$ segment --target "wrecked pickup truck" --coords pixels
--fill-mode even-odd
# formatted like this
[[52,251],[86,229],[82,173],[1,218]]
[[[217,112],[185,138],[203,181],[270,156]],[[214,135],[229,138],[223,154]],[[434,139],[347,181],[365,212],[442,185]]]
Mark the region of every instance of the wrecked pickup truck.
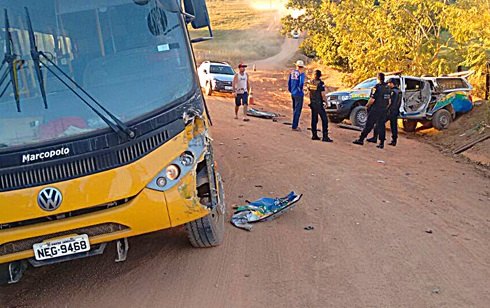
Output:
[[[403,121],[403,129],[408,132],[414,132],[419,122],[426,126],[432,126],[438,130],[447,129],[457,115],[470,111],[473,107],[472,98],[470,94],[472,88],[466,79],[469,74],[460,73],[443,77],[414,77],[398,75],[388,75],[385,79],[396,78],[403,95],[402,103],[400,109],[400,117]],[[354,126],[364,127],[367,119],[367,110],[365,106],[369,99],[370,92],[377,82],[376,78],[371,78],[362,82],[351,90],[327,93],[327,113],[331,122],[338,123],[349,118]]]

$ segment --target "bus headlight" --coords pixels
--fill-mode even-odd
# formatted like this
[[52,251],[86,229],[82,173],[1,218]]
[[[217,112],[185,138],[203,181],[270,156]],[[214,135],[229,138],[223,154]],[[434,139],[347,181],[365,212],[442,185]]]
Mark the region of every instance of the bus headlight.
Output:
[[193,165],[194,161],[194,157],[192,153],[190,152],[184,152],[180,157],[180,161],[183,166],[187,167]]
[[167,179],[164,177],[161,177],[157,178],[156,182],[157,186],[162,187],[162,188],[166,186],[167,184]]
[[205,157],[207,146],[204,135],[197,135],[189,144],[188,149],[178,155],[173,161],[169,163],[150,181],[146,187],[150,189],[163,192],[171,189],[180,183],[179,180],[195,170],[197,162],[200,158]]
[[177,179],[180,175],[181,172],[179,167],[176,165],[171,165],[167,167],[166,172],[166,176],[169,180],[173,181]]

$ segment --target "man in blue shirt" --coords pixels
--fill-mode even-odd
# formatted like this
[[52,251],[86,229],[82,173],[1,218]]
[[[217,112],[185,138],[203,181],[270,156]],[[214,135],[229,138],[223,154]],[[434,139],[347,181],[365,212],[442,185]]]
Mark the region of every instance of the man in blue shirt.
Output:
[[303,90],[305,82],[305,75],[304,70],[305,64],[301,59],[296,62],[296,69],[292,71],[289,76],[288,85],[288,89],[291,94],[292,98],[293,108],[293,118],[292,129],[299,132],[299,122],[302,110],[304,98],[304,92]]

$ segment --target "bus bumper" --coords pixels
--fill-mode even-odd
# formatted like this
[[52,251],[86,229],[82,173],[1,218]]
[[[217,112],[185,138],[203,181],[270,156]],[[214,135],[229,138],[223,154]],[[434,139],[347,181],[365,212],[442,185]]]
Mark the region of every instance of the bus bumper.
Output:
[[198,202],[196,192],[196,183],[195,176],[191,173],[181,179],[178,185],[167,191],[163,192],[153,190],[146,188],[128,202],[115,207],[84,215],[41,224],[10,229],[0,230],[0,263],[6,263],[34,257],[33,244],[65,236],[88,234],[91,246],[173,227],[178,226],[205,216],[210,212]]

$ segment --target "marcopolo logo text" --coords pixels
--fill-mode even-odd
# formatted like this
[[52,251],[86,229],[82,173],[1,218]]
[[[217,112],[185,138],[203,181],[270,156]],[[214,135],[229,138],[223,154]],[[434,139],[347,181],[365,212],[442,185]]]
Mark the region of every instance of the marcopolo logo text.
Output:
[[22,157],[22,163],[26,163],[35,162],[39,160],[42,160],[49,159],[61,156],[65,156],[70,154],[70,149],[68,148],[64,148],[64,147],[56,150],[52,150],[44,152],[33,154],[24,154]]

